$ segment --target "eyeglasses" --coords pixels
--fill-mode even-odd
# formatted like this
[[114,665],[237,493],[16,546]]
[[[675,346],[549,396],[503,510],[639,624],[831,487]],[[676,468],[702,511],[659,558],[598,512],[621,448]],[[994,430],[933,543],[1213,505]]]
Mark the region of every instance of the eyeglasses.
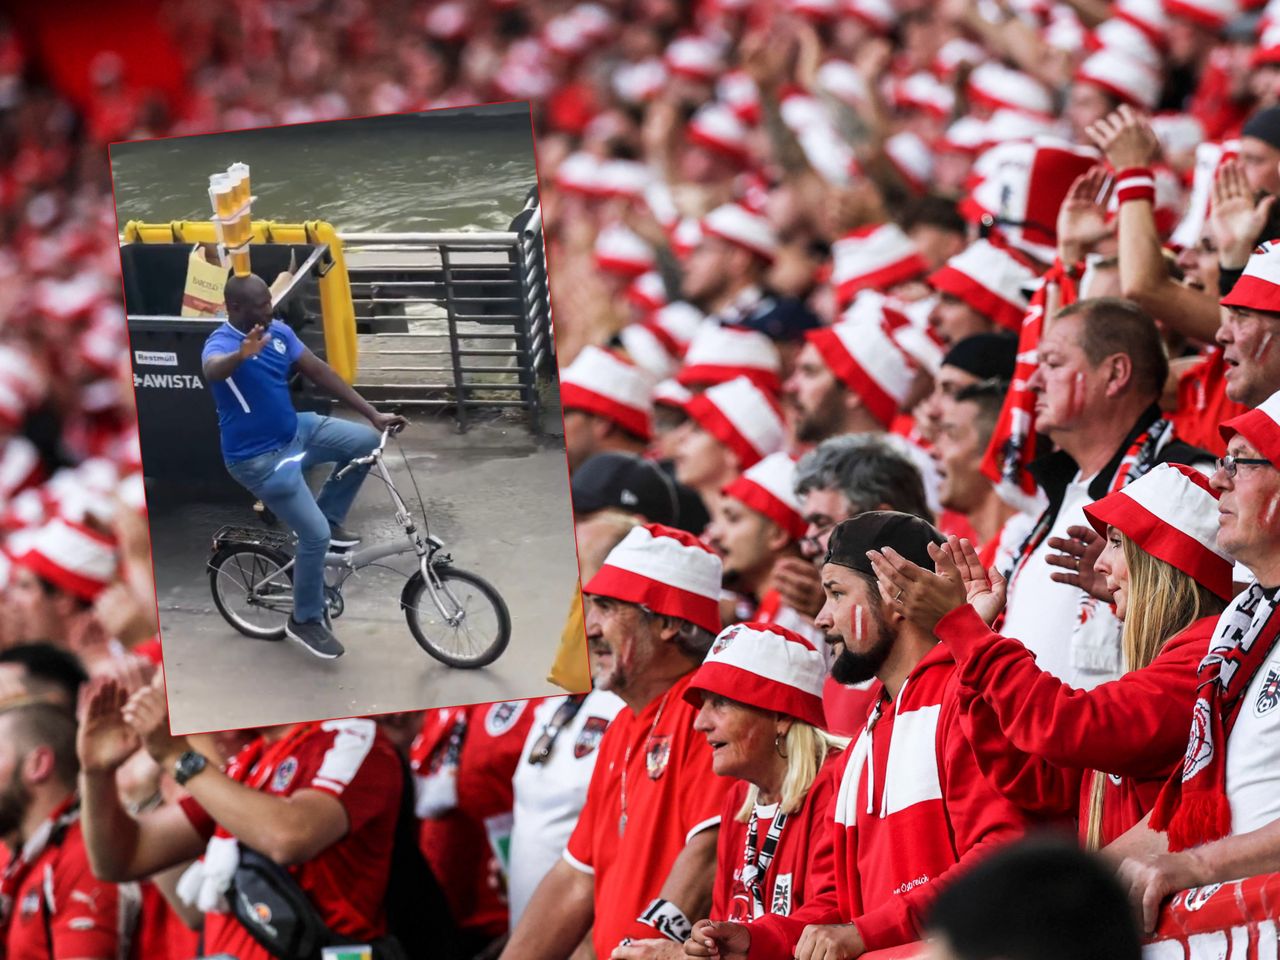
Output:
[[808,543],[813,545],[817,549],[821,549],[822,545],[821,541],[829,534],[840,521],[838,520],[833,520],[817,528],[813,534],[807,534],[801,538],[801,543]]
[[533,765],[540,765],[546,763],[550,757],[557,739],[562,730],[572,721],[585,699],[585,695],[569,696],[557,709],[530,750],[528,762]]
[[1257,458],[1241,458],[1230,455],[1216,459],[1216,468],[1223,471],[1228,478],[1235,478],[1238,466],[1243,465],[1274,466],[1269,459]]

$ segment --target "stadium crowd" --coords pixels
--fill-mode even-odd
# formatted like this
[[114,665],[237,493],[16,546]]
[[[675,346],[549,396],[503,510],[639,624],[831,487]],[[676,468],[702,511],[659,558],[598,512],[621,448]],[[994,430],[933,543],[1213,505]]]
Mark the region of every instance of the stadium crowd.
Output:
[[[1280,870],[1280,246],[1280,13],[1230,0],[599,0],[592,2],[293,0],[217,5],[164,3],[162,24],[181,33],[182,95],[131,83],[129,54],[93,57],[87,97],[61,94],[16,20],[0,23],[0,431],[0,958],[264,957],[271,918],[232,897],[255,858],[287,867],[322,929],[388,956],[839,959],[917,940],[964,912],[945,898],[995,849],[1041,829],[1073,833],[1118,875],[1148,933],[1173,892]],[[588,639],[590,677],[562,656],[552,674],[572,696],[181,737],[169,734],[105,149],[108,141],[498,100],[532,100],[582,581],[563,630],[566,650]]]

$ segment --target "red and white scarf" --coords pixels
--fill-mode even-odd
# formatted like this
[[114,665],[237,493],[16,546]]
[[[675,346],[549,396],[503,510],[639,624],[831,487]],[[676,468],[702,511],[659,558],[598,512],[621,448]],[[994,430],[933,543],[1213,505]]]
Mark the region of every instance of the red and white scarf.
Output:
[[1077,287],[1060,262],[1056,260],[1035,291],[1021,325],[1014,376],[980,469],[992,482],[1003,500],[1022,509],[1029,509],[1037,490],[1037,482],[1027,469],[1035,454],[1035,395],[1028,384],[1038,365],[1038,346],[1043,332],[1048,293],[1051,285],[1059,289],[1059,308],[1074,303],[1078,295]]
[[1209,652],[1198,668],[1198,697],[1193,708],[1190,735],[1182,769],[1168,781],[1158,797],[1149,822],[1153,830],[1167,831],[1171,851],[1179,851],[1226,836],[1231,830],[1231,812],[1226,790],[1225,748],[1247,691],[1256,673],[1266,661],[1280,633],[1280,593],[1269,599],[1256,582],[1232,602],[1220,617]]

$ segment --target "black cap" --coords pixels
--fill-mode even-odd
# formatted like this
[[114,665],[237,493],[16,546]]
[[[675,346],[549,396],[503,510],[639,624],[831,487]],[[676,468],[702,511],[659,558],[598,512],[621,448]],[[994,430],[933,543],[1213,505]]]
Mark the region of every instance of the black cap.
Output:
[[943,544],[946,540],[932,525],[914,515],[891,511],[870,511],[841,522],[835,526],[830,536],[824,563],[835,563],[872,577],[875,573],[866,554],[870,550],[883,550],[886,546],[891,547],[905,558],[928,570],[935,569],[927,550],[928,543]]
[[1258,111],[1247,120],[1241,131],[1241,136],[1247,136],[1261,140],[1276,149],[1280,149],[1280,106],[1273,106]]
[[983,333],[973,335],[955,343],[943,358],[942,365],[954,366],[982,380],[997,378],[1006,381],[1013,379],[1017,352],[1017,337],[1002,333]]
[[672,525],[678,517],[678,505],[673,484],[658,466],[633,454],[617,452],[595,454],[579,466],[572,476],[571,491],[575,513],[585,514],[608,507],[643,516],[649,522]]
[[750,314],[737,321],[735,325],[763,333],[775,342],[802,342],[805,332],[822,327],[822,320],[800,300],[791,297],[767,296],[756,305]]

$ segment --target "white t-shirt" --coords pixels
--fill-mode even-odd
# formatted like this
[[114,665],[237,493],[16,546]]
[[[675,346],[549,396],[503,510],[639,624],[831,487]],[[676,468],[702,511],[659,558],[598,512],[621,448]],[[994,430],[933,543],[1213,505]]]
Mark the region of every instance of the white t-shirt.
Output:
[[611,692],[594,690],[587,696],[571,721],[558,733],[548,760],[540,764],[529,763],[529,754],[567,697],[553,697],[539,704],[513,779],[514,800],[508,885],[510,928],[514,930],[538,883],[560,858],[583,806],[597,756],[597,747],[608,724],[623,707],[623,701]]
[[1258,670],[1248,688],[1228,740],[1226,758],[1226,790],[1231,810],[1233,835],[1248,833],[1280,818],[1280,643],[1276,643],[1264,665]]
[[1019,640],[1036,655],[1038,666],[1074,687],[1088,689],[1119,676],[1123,671],[1120,639],[1122,625],[1107,604],[1085,594],[1078,588],[1051,580],[1051,574],[1065,570],[1048,564],[1047,557],[1055,552],[1048,545],[1049,538],[1066,537],[1067,527],[1089,525],[1082,509],[1092,501],[1087,489],[1092,479],[1081,479],[1078,475],[1066,488],[1062,505],[1052,529],[1020,567],[1012,583],[1002,634]]

